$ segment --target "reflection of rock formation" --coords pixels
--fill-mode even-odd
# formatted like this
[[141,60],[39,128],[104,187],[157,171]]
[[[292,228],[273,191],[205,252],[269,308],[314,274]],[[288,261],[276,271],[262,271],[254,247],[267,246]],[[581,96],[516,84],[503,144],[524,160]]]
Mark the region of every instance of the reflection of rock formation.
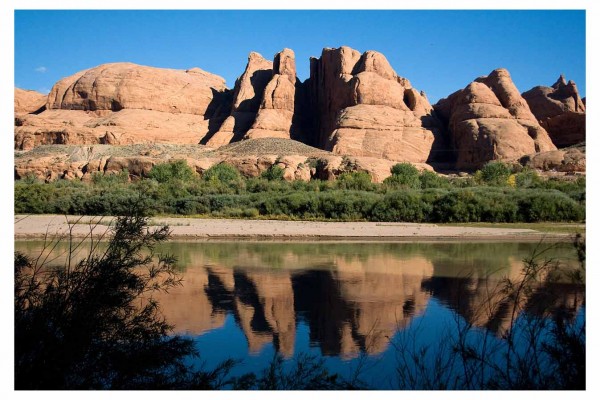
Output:
[[154,296],[158,301],[163,312],[169,324],[174,325],[175,333],[187,333],[198,335],[210,330],[223,326],[226,314],[221,311],[213,312],[213,305],[205,293],[204,289],[208,282],[209,277],[206,271],[203,267],[188,267],[182,275],[184,285],[173,288],[167,293],[158,293]]
[[396,264],[388,264],[375,258],[369,262],[337,260],[337,268],[334,272],[324,271],[306,271],[292,277],[296,299],[296,311],[305,318],[310,326],[311,342],[319,343],[324,354],[339,355],[351,357],[361,350],[371,354],[382,353],[387,347],[390,337],[399,329],[407,325],[411,318],[424,310],[429,296],[421,291],[421,282],[424,276],[431,276],[432,264],[419,258],[406,262],[405,268]]
[[285,356],[293,356],[295,336],[294,296],[289,273],[273,273],[269,271],[259,272],[244,272],[210,267],[208,284],[206,289],[206,293],[213,303],[214,311],[224,310],[232,312],[245,335],[251,352],[259,352],[266,343],[273,342],[276,349]]
[[[516,304],[510,300],[504,292],[505,283],[498,278],[492,279],[488,276],[467,275],[463,276],[438,276],[434,274],[431,278],[423,280],[422,289],[438,299],[461,315],[466,321],[474,326],[485,328],[501,337],[510,327],[512,318],[517,318],[523,311],[534,315],[547,317],[557,312],[566,313],[569,317],[574,318],[582,304],[585,289],[584,285],[554,282],[542,282],[543,278],[537,283],[532,283],[531,289],[533,292],[527,295],[525,290],[521,290],[520,299]],[[508,278],[517,283],[524,279],[521,274],[522,262],[516,260],[512,260],[510,269],[507,273]]]

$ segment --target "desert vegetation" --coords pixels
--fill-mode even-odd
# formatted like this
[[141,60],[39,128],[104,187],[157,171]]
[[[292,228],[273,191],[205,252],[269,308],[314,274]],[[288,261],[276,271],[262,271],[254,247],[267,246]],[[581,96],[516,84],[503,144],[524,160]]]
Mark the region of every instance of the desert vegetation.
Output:
[[140,203],[153,215],[175,214],[233,218],[264,218],[353,221],[452,222],[513,222],[580,221],[585,220],[585,176],[574,180],[544,179],[531,169],[515,169],[498,162],[489,163],[471,176],[447,178],[428,171],[420,172],[411,164],[397,164],[392,169],[392,175],[381,184],[373,183],[368,173],[363,171],[350,171],[342,173],[335,181],[318,180],[290,182],[283,180],[282,169],[274,165],[259,177],[244,178],[234,167],[224,163],[217,164],[200,175],[190,169],[184,161],[156,165],[145,178],[130,182],[127,171],[112,175],[94,174],[91,182],[61,180],[45,184],[30,177],[15,182],[15,213],[49,213],[83,215],[123,215],[133,202]]

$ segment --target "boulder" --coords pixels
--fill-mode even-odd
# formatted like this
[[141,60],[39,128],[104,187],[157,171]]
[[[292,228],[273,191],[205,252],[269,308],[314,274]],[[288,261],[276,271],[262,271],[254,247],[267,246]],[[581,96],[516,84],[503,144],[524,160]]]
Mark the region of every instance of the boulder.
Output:
[[478,168],[492,160],[514,159],[529,154],[556,149],[545,130],[541,127],[530,110],[527,103],[520,95],[512,80],[508,71],[504,69],[496,69],[488,76],[478,78],[466,87],[439,101],[434,107],[437,114],[444,122],[450,135],[452,146],[456,153],[456,167],[460,169],[469,169]]
[[527,102],[530,108],[542,127],[546,129],[550,137],[556,146],[560,148],[571,146],[585,141],[586,124],[585,111],[586,107],[584,101],[580,98],[578,90],[574,82],[572,81],[567,82],[562,74],[557,81],[552,87],[540,86],[535,87],[528,91],[524,92],[522,96]]

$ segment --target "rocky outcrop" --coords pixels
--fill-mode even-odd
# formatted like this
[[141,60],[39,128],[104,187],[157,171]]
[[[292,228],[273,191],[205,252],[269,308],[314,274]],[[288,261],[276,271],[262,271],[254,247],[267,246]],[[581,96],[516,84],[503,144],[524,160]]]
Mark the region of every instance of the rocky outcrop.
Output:
[[421,163],[431,159],[433,154],[442,146],[442,136],[432,112],[432,108],[423,93],[416,91],[407,79],[399,77],[382,54],[369,50],[362,55],[348,46],[335,49],[329,48],[323,50],[320,59],[311,58],[311,74],[308,82],[311,110],[315,123],[311,129],[319,134],[316,141],[320,147],[338,154],[374,157],[392,160]]
[[15,125],[15,149],[26,150],[44,144],[102,144],[165,143],[199,143],[209,130],[211,118],[217,118],[227,100],[227,92],[223,78],[195,68],[186,71],[148,67],[129,63],[116,63],[103,65],[77,73],[56,83],[47,98],[46,110],[36,115],[19,116]]
[[567,81],[562,74],[552,87],[538,86],[522,94],[523,97],[527,102],[531,110],[540,123],[547,131],[554,144],[560,148],[567,147],[585,141],[585,111],[586,107],[579,95],[577,87],[573,81]]
[[47,99],[47,95],[31,90],[25,90],[18,88],[14,88],[14,113],[19,114],[38,113],[42,111],[45,107]]
[[[279,147],[286,147],[282,144],[282,139],[265,138],[244,141],[241,150],[238,146],[229,151],[216,151],[196,145],[152,144],[118,146],[114,151],[111,145],[66,145],[40,146],[33,150],[21,152],[15,155],[15,178],[20,179],[28,175],[47,181],[78,178],[89,181],[93,173],[112,174],[127,169],[131,179],[147,176],[150,170],[154,165],[181,159],[200,175],[213,165],[224,162],[234,166],[245,177],[257,177],[274,165],[283,169],[283,178],[288,181],[300,180],[307,181],[313,179],[334,180],[343,173],[357,171],[367,171],[373,182],[380,183],[391,174],[391,167],[397,163],[389,160],[365,157],[336,156],[324,151],[312,153],[309,146],[302,145],[291,148],[289,152],[277,153],[271,152],[267,145],[267,151],[261,152],[257,143],[275,141]],[[414,164],[420,170],[433,170],[429,164]],[[249,154],[244,149],[255,150]]]
[[261,105],[265,89],[273,77],[273,63],[263,58],[259,53],[251,52],[248,58],[248,62],[244,73],[236,80],[233,97],[233,104],[229,115],[214,134],[209,133],[209,137],[205,138],[205,142],[208,146],[217,147],[236,141],[241,140],[254,123],[259,109]]
[[521,96],[511,79],[509,72],[504,69],[496,69],[489,76],[478,78],[466,87],[439,101],[434,107],[437,113],[445,123],[457,158],[456,163],[457,168],[477,168],[492,160],[512,159],[528,154],[556,149],[545,130],[541,127],[531,112],[527,103]]

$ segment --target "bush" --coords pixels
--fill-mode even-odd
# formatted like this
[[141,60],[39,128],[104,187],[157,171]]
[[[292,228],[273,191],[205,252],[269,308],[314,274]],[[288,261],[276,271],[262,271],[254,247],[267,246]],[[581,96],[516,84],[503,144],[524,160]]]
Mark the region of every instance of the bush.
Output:
[[238,170],[233,166],[226,163],[220,163],[211,167],[204,172],[203,176],[203,180],[213,183],[219,182],[229,184],[241,181],[241,176]]
[[284,173],[284,169],[276,165],[271,165],[269,168],[261,173],[260,177],[269,181],[279,181],[283,180]]
[[397,191],[386,194],[383,200],[379,202],[373,207],[372,214],[372,219],[379,221],[410,222],[420,222],[424,221],[431,210],[431,205],[423,202],[418,192],[409,190],[407,191]]
[[15,253],[15,389],[119,389],[187,387],[210,388],[206,374],[191,371],[186,364],[188,358],[195,355],[193,340],[179,336],[171,336],[171,328],[160,314],[157,302],[152,299],[152,291],[166,291],[180,282],[175,273],[175,259],[169,256],[156,256],[153,251],[155,245],[167,239],[169,232],[167,227],[147,232],[147,220],[139,216],[129,216],[117,219],[113,235],[106,250],[92,254],[75,265],[52,269],[19,253]]
[[391,188],[409,188],[416,189],[420,187],[419,172],[415,166],[409,163],[401,163],[394,165],[391,169],[392,176],[389,177],[384,180],[384,184]]
[[369,173],[365,171],[357,171],[355,172],[345,172],[338,176],[335,182],[336,186],[341,189],[352,190],[357,190],[368,191],[373,190],[374,186],[372,182],[371,177]]
[[450,182],[445,178],[431,171],[423,170],[419,177],[420,186],[422,189],[439,188],[450,188]]
[[537,187],[541,184],[542,180],[535,170],[529,169],[524,169],[515,175],[516,187],[523,188],[528,188]]
[[508,179],[512,172],[511,168],[507,165],[501,162],[490,162],[485,165],[480,171],[478,175],[482,182],[491,185],[507,185]]
[[160,183],[165,183],[175,181],[189,182],[194,179],[195,173],[189,166],[185,160],[175,160],[177,161],[155,165],[150,171],[148,177],[155,180]]

